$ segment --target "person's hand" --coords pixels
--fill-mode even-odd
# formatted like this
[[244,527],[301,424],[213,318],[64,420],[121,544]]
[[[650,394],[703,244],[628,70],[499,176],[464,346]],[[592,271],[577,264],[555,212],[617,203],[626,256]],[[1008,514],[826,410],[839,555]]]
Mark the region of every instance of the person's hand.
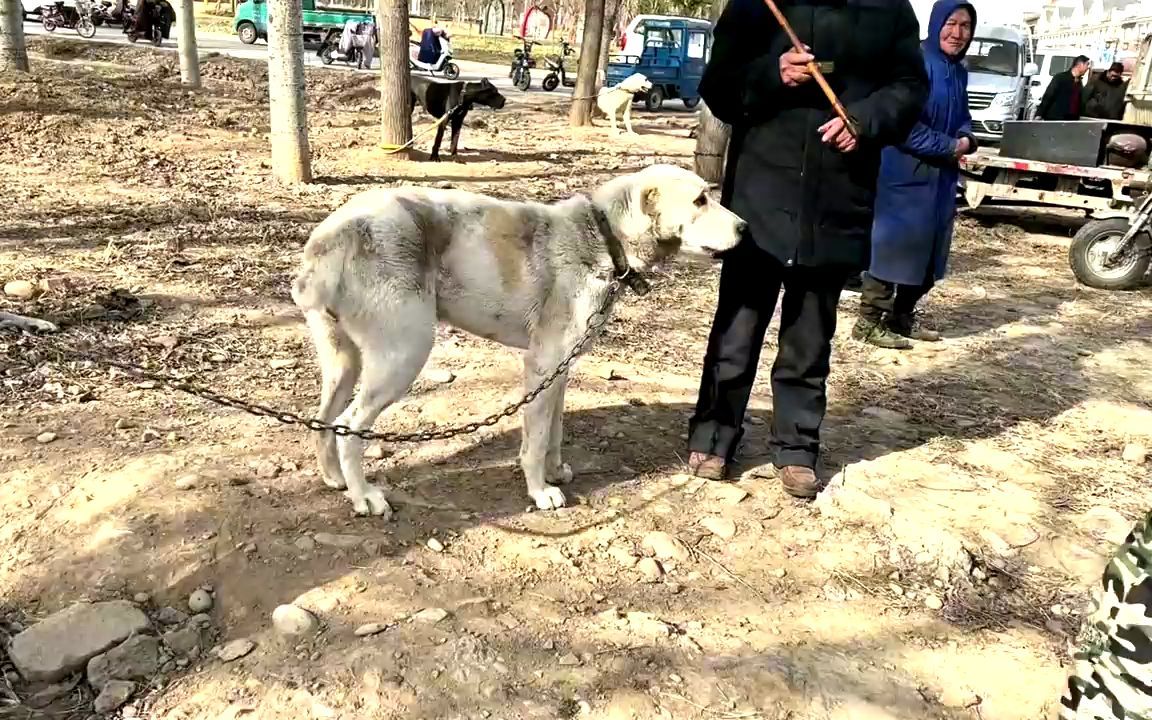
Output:
[[955,155],[957,159],[969,153],[971,149],[971,140],[966,136],[958,139],[956,146]]
[[797,87],[813,78],[806,65],[814,59],[808,46],[804,46],[805,52],[801,53],[791,49],[782,55],[779,62],[781,79],[786,86]]
[[831,146],[839,152],[848,153],[856,149],[857,145],[857,140],[845,126],[844,121],[837,116],[819,127],[818,131],[821,135],[822,142]]

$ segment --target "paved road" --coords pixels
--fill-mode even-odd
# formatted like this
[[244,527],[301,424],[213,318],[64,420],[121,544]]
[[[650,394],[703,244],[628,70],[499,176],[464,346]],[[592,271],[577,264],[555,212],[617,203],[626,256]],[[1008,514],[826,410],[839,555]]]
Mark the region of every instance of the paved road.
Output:
[[[237,58],[264,60],[267,55],[267,45],[263,40],[251,45],[244,45],[236,36],[202,31],[197,33],[198,47],[201,54],[214,52]],[[508,66],[457,60],[462,79],[477,79],[485,77],[507,94],[510,99],[525,94],[513,87],[508,75]],[[566,88],[547,93],[539,87],[545,73],[541,69],[532,72],[532,85],[527,93],[535,99],[570,96],[572,91]],[[306,46],[305,59],[306,66],[349,72],[375,72],[354,69],[341,62],[324,67],[315,51],[315,46]],[[128,45],[127,36],[118,28],[99,27],[93,41]],[[28,20],[23,24],[26,35],[54,35],[80,40],[73,30],[59,29],[52,33],[46,33],[40,23]],[[158,50],[176,52],[175,31],[173,27],[172,39],[165,42]],[[669,110],[683,112],[685,109],[680,101],[675,100],[665,103]],[[152,46],[141,42],[136,45],[146,49]]]

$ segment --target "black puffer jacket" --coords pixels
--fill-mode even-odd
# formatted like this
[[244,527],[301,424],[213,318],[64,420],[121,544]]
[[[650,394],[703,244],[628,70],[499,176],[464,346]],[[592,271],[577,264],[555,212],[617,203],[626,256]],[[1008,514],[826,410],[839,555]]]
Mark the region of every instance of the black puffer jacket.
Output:
[[908,0],[776,0],[798,36],[813,52],[829,83],[862,131],[857,150],[843,155],[824,145],[816,129],[835,115],[814,79],[795,89],[782,84],[778,58],[790,48],[789,40],[762,0],[731,0],[715,27],[712,55],[700,85],[700,94],[716,116],[732,126],[723,196],[724,203],[748,222],[754,240],[783,263],[808,266],[843,265],[862,270],[868,264],[872,213],[881,147],[902,141],[917,120],[929,89],[920,47],[918,22]]

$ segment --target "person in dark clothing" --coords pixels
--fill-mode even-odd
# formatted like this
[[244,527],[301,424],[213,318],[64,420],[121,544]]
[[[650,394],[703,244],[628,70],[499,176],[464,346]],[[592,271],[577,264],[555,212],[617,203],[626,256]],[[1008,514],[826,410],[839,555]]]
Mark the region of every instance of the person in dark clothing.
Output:
[[977,142],[972,132],[967,93],[968,74],[962,62],[972,40],[976,19],[975,6],[963,0],[937,0],[932,9],[923,51],[931,90],[918,122],[904,142],[883,150],[873,227],[871,265],[863,277],[859,319],[853,330],[854,338],[883,348],[904,349],[912,347],[910,340],[939,341],[939,334],[920,326],[914,307],[946,273],[953,231],[959,173],[956,159],[977,149]]
[[1037,117],[1043,120],[1052,121],[1078,120],[1081,115],[1083,88],[1080,80],[1090,69],[1090,60],[1082,55],[1075,58],[1070,69],[1052,77],[1037,109]]
[[1123,64],[1114,61],[1102,77],[1091,80],[1084,92],[1082,116],[1100,119],[1121,120],[1124,113],[1128,83],[1123,80]]
[[[772,445],[783,488],[793,496],[811,498],[820,490],[814,471],[819,450],[819,430],[826,412],[826,385],[839,296],[849,276],[868,267],[872,214],[881,147],[901,141],[914,125],[927,95],[927,82],[919,45],[919,23],[908,0],[788,0],[780,8],[806,47],[797,53],[762,0],[731,0],[714,27],[712,55],[700,82],[700,94],[714,114],[732,128],[720,201],[750,224],[744,240],[723,259],[718,302],[706,352],[695,413],[689,422],[689,471],[700,477],[723,479],[736,452],[766,330],[783,288],[778,350],[771,374],[774,414]],[[814,58],[860,131],[856,138],[834,113],[806,66]]]

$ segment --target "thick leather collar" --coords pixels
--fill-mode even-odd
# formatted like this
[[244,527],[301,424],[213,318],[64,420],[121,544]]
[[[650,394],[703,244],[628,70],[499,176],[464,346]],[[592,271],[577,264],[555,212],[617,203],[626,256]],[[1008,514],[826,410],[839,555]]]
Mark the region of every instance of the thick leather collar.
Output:
[[590,212],[596,233],[602,237],[611,260],[613,267],[613,276],[615,280],[627,286],[638,296],[646,295],[650,289],[650,285],[640,272],[629,265],[625,249],[622,242],[613,229],[607,215],[594,204],[590,202]]

